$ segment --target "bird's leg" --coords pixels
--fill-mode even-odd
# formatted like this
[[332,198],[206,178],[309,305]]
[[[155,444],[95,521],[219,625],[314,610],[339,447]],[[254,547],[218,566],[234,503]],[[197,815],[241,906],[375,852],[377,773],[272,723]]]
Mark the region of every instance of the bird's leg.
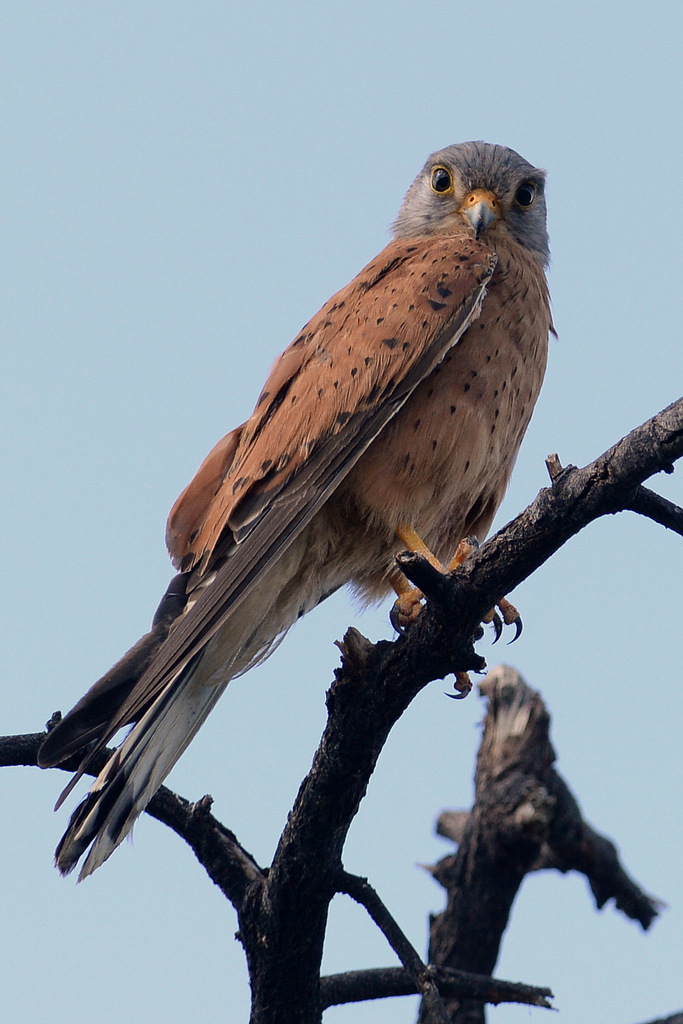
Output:
[[455,553],[448,565],[448,570],[453,571],[461,565],[471,553],[479,547],[479,541],[475,538],[471,536],[462,539],[457,546]]
[[[424,596],[421,590],[413,586],[399,570],[395,570],[390,576],[390,582],[398,596],[390,613],[391,623],[399,632],[403,632],[407,626],[416,620],[422,609],[422,600]],[[431,551],[413,528],[406,524],[399,524],[395,534],[408,550],[424,556],[434,568],[443,573],[447,570]],[[455,672],[454,688],[460,697],[465,697],[472,690],[472,684],[467,672]],[[463,552],[460,562],[469,554],[472,549],[471,547]]]
[[407,626],[416,620],[422,608],[423,593],[411,584],[400,570],[394,569],[390,572],[389,579],[392,587],[398,596],[390,611],[390,622],[398,632],[403,632]]
[[[423,593],[409,582],[403,573],[396,569],[390,574],[390,583],[398,596],[391,610],[390,619],[393,626],[400,632],[416,620],[422,608]],[[414,529],[406,524],[399,524],[396,530],[396,535],[409,551],[422,555],[433,566],[443,573],[445,569],[441,562],[437,559]]]

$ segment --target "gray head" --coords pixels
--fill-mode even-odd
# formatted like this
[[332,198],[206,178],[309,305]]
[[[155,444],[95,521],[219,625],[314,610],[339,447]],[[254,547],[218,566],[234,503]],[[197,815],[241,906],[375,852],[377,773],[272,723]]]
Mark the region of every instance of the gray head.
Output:
[[546,267],[549,260],[549,245],[546,221],[546,206],[544,193],[545,173],[530,164],[514,151],[506,147],[479,142],[467,142],[448,147],[431,155],[410,188],[392,228],[394,237],[410,238],[438,234],[468,234],[495,248],[495,240],[503,234],[510,235],[527,249],[535,253]]

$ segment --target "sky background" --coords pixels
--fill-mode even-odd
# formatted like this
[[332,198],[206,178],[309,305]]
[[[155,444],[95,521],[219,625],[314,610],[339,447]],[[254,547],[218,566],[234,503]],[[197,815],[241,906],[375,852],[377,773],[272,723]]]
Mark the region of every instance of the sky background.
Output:
[[[166,513],[213,443],[249,414],[271,362],[321,304],[383,247],[404,194],[430,151],[474,138],[509,145],[547,171],[556,342],[552,342],[546,382],[497,523],[511,519],[547,484],[546,455],[582,465],[683,393],[680,188],[683,6],[673,3],[373,2],[41,2],[5,0],[0,9],[2,252],[1,400],[3,693],[0,734],[38,731],[56,708],[66,711],[147,627],[171,573],[163,542]],[[630,513],[587,528],[513,594],[526,628],[514,648],[479,646],[491,666],[507,658],[548,701],[560,768],[594,827],[616,840],[628,871],[669,906],[647,935],[609,906],[596,913],[584,878],[544,873],[527,879],[516,902],[497,976],[553,987],[561,1024],[637,1024],[682,1008],[681,953],[683,946],[681,600],[683,540]],[[27,768],[2,770],[0,789],[0,990],[6,1019],[18,1024],[247,1021],[250,996],[234,913],[177,837],[151,819],[83,886],[58,878],[51,859],[69,812],[51,813],[65,776]],[[339,657],[333,643],[352,622],[373,640],[391,636],[386,607],[362,613],[340,593],[298,625],[269,663],[233,684],[169,780],[189,800],[211,792],[217,813],[261,863],[268,863],[325,721],[324,695]],[[419,950],[426,951],[427,913],[443,908],[442,891],[421,868],[454,848],[432,832],[441,808],[469,806],[483,705],[476,693],[456,704],[437,681],[422,692],[391,735],[345,851],[346,868],[368,876]],[[392,964],[393,955],[360,908],[340,896],[332,903],[325,971]],[[328,1010],[325,1024],[406,1024],[415,1020],[415,999]],[[551,1020],[546,1011],[507,1006],[488,1010],[492,1024]],[[683,504],[682,469],[652,485]]]

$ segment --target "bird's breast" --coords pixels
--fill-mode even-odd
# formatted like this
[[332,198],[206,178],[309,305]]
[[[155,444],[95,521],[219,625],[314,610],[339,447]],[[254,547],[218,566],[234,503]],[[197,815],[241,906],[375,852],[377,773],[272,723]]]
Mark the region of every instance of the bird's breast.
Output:
[[448,560],[461,537],[473,532],[483,540],[504,493],[524,434],[541,387],[547,359],[547,342],[551,321],[545,277],[537,261],[524,252],[499,253],[499,262],[483,303],[481,314],[373,443],[348,478],[344,490],[372,528],[392,536],[399,522],[410,523],[440,558]]

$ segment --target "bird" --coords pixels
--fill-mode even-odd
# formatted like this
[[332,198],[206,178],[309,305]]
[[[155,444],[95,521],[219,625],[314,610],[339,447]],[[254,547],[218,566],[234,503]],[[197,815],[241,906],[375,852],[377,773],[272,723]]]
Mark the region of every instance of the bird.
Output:
[[420,597],[398,570],[394,555],[406,549],[426,554],[435,565],[448,567],[464,541],[483,542],[505,491],[545,375],[549,333],[554,333],[546,275],[549,259],[544,173],[508,147],[475,141],[448,146],[432,154],[408,189],[386,247],[320,309],[273,364],[251,416],[217,443],[173,506],[167,522],[166,543],[176,571],[149,630],[45,736],[37,761],[49,768],[82,751],[81,765],[58,801],[58,807],[120,728],[131,726],[72,815],[54,856],[60,873],[69,874],[85,854],[79,881],[101,866],[128,833],[233,678],[264,660],[297,619],[346,584],[365,602],[376,602],[395,591],[399,623],[406,627],[420,610]]

